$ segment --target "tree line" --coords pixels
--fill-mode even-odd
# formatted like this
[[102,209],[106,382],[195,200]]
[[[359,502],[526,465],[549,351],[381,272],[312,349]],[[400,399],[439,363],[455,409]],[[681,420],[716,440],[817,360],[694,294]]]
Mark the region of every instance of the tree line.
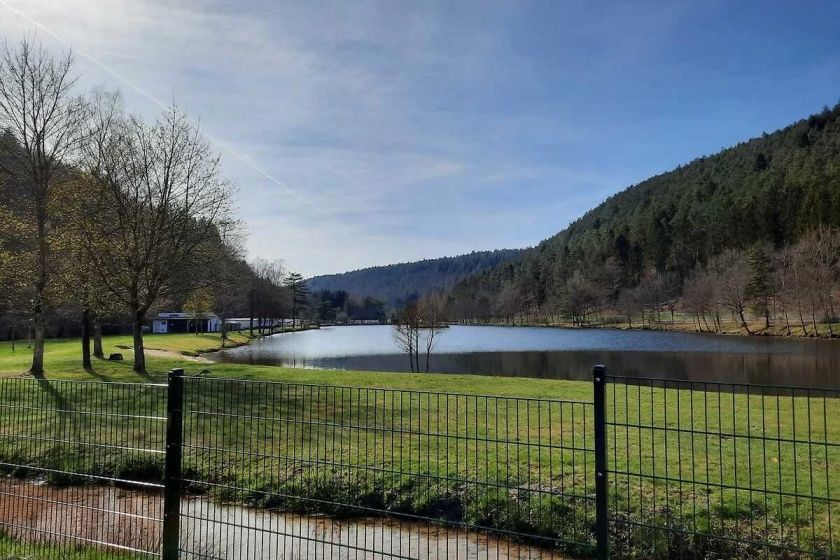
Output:
[[55,57],[33,37],[26,37],[16,44],[5,43],[0,50],[0,284],[0,315],[9,329],[8,338],[19,338],[22,323],[32,346],[31,374],[43,377],[45,335],[81,329],[83,365],[91,368],[91,354],[102,358],[101,333],[105,319],[130,324],[133,335],[134,371],[145,375],[144,328],[154,310],[176,307],[197,315],[214,310],[222,319],[246,313],[253,317],[282,316],[290,299],[289,277],[278,263],[257,262],[249,266],[244,257],[242,229],[233,212],[233,186],[222,174],[219,158],[198,126],[180,109],[171,105],[150,122],[126,111],[119,92],[77,93],[72,53]]
[[564,284],[556,301],[541,307],[527,307],[510,287],[503,290],[503,297],[478,320],[499,319],[508,323],[554,323],[567,321],[576,326],[603,326],[624,322],[631,328],[666,328],[675,321],[676,312],[687,316],[697,332],[721,333],[725,319],[734,320],[746,335],[781,324],[784,334],[791,335],[797,328],[806,336],[826,335],[833,337],[838,335],[836,296],[840,291],[840,229],[823,227],[810,231],[794,244],[777,249],[766,243],[756,244],[746,250],[729,249],[711,259],[706,266],[698,266],[682,283],[677,273],[648,270],[636,286],[622,286],[620,269],[611,260],[599,267],[575,271]]
[[388,319],[385,308],[385,304],[381,301],[369,296],[359,298],[344,290],[330,290],[322,289],[313,294],[311,305],[318,323],[345,323],[349,321],[371,321],[384,322]]

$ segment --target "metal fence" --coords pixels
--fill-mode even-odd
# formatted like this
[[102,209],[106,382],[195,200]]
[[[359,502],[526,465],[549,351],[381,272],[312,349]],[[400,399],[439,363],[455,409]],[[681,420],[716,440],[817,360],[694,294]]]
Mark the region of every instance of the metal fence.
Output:
[[[185,380],[183,482],[192,495],[181,518],[194,538],[181,543],[182,557],[193,558],[199,540],[202,558],[551,558],[560,549],[591,553],[593,547],[594,491],[591,467],[595,452],[589,428],[591,403],[401,390],[191,378]],[[284,511],[283,515],[266,515],[265,509]],[[253,507],[217,506],[221,503],[244,504]]]
[[840,424],[840,391],[643,379],[608,376],[601,366],[595,368],[592,402],[189,377],[175,369],[166,384],[113,383],[0,379],[0,552],[30,558],[68,558],[73,549],[108,553],[100,558],[226,559],[367,558],[613,558],[837,558],[840,551],[836,526],[840,479]]
[[837,558],[840,553],[840,531],[837,526],[840,507],[840,392],[831,390],[613,377],[606,377],[605,417],[608,458],[608,516],[611,527],[611,549],[614,556],[702,558],[770,557],[775,558]]
[[162,469],[164,451],[167,384],[105,383],[14,378],[0,380],[0,495],[0,551],[11,554],[10,558],[47,558],[66,559],[72,550],[100,549],[137,558],[158,557],[161,543]]

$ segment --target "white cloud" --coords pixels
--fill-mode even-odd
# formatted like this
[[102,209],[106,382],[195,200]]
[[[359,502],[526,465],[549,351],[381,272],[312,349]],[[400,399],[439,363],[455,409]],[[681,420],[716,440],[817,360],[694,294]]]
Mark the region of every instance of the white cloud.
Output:
[[[519,3],[467,4],[445,8],[424,2],[409,9],[391,2],[258,2],[248,3],[112,0],[0,0],[0,35],[13,39],[40,23],[40,37],[60,49],[59,39],[77,50],[83,88],[101,84],[124,89],[128,106],[150,117],[158,110],[157,104],[174,101],[200,120],[206,131],[227,149],[223,156],[226,172],[239,184],[241,214],[250,232],[249,247],[251,254],[284,259],[290,267],[312,274],[478,249],[529,245],[557,229],[603,195],[591,186],[612,178],[604,171],[585,171],[567,163],[558,169],[528,145],[535,139],[589,133],[538,108],[530,112],[481,104],[499,102],[491,97],[496,89],[521,87],[516,78],[533,77],[522,54],[510,54],[504,30],[517,13]],[[573,191],[558,207],[546,204],[544,188],[553,182]]]

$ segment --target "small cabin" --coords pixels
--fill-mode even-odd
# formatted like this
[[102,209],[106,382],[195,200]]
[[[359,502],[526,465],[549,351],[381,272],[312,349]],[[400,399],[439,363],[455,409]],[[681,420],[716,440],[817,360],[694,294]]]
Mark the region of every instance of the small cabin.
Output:
[[162,312],[152,321],[152,333],[157,334],[182,333],[209,332],[220,332],[222,323],[218,316],[212,313],[199,315],[197,316],[192,314],[179,312]]

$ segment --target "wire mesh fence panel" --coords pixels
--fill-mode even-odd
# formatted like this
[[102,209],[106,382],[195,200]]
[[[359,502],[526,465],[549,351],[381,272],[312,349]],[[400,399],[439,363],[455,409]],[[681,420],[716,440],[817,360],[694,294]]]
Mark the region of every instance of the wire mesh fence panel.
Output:
[[185,387],[183,467],[185,491],[191,496],[182,503],[182,558],[554,558],[562,552],[591,553],[594,511],[592,470],[591,403],[384,389],[188,378]]
[[746,558],[751,557],[796,558],[836,558],[840,552],[838,522],[840,491],[840,433],[830,418],[840,415],[840,391],[712,383],[608,377],[606,398],[611,548],[614,557]]
[[10,378],[0,381],[0,553],[13,558],[151,558],[160,556],[161,478],[164,453],[166,385],[111,383]]

